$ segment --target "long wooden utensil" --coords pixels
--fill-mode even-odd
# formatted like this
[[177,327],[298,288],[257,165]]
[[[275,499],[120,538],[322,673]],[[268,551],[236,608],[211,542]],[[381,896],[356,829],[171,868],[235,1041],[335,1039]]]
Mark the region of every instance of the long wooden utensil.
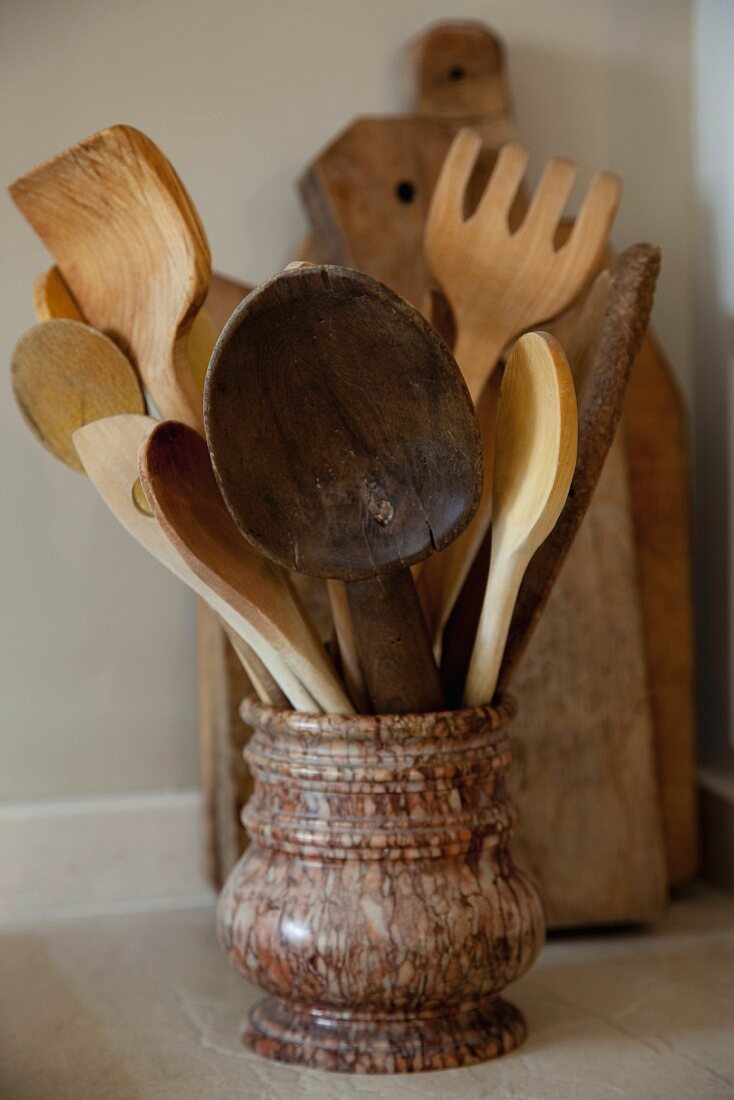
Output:
[[577,415],[573,378],[559,342],[545,333],[529,333],[518,340],[509,358],[502,382],[498,412],[493,487],[492,550],[489,576],[463,699],[469,707],[492,701],[515,601],[527,565],[553,528],[565,503],[576,463]]
[[207,241],[196,211],[172,166],[150,139],[130,126],[113,126],[73,146],[16,180],[9,188],[13,200],[53,254],[65,282],[85,320],[111,337],[126,351],[159,409],[166,416],[174,416],[202,429],[201,399],[188,362],[186,346],[192,319],[207,293],[211,266]]
[[281,273],[248,297],[227,325],[212,357],[204,395],[207,437],[219,485],[238,527],[257,548],[287,568],[346,581],[361,664],[373,706],[380,712],[436,709],[442,705],[440,681],[408,567],[450,541],[463,528],[476,505],[482,480],[479,435],[468,394],[448,349],[419,313],[387,288],[356,272],[331,267],[305,267]]
[[[588,509],[621,417],[627,384],[634,359],[648,323],[660,260],[659,250],[650,244],[638,244],[627,249],[599,274],[587,292],[548,328],[564,349],[573,374],[578,406],[578,450],[576,466],[566,504],[553,530],[535,554],[526,571],[517,597],[498,681],[498,690],[506,689],[532,635],[577,532]],[[442,672],[450,698],[460,695],[479,613],[487,566],[483,578],[473,570],[458,600],[444,638]],[[488,533],[482,553],[488,559],[491,539]]]
[[[313,699],[271,647],[243,616],[197,577],[172,546],[151,511],[146,495],[133,492],[138,479],[138,448],[159,422],[147,416],[119,415],[96,421],[78,429],[74,434],[73,441],[85,471],[111,511],[133,537],[217,612],[220,617],[254,650],[272,677],[281,687],[295,708],[309,712],[319,710]],[[247,671],[254,683],[263,681],[248,660]]]
[[251,548],[237,529],[221,497],[204,440],[192,428],[174,421],[164,421],[145,439],[139,453],[140,475],[147,497],[166,536],[199,579],[249,622],[282,658],[320,706],[331,713],[347,714],[353,710],[323,648],[282,571]]
[[140,414],[145,412],[145,399],[136,374],[126,357],[110,339],[79,321],[56,319],[37,324],[23,335],[14,349],[11,364],[11,375],[14,394],[27,426],[46,449],[72,469],[84,472],[71,436],[77,428],[95,420],[120,413]]
[[558,320],[552,330],[563,347],[573,371],[578,407],[578,455],[570,490],[557,524],[533,557],[525,573],[516,602],[498,680],[499,689],[506,688],[548,600],[548,596],[588,508],[621,417],[630,371],[648,324],[660,262],[660,249],[646,243],[629,247],[601,273],[581,303]]
[[[491,459],[495,405],[493,392],[484,393],[486,384],[504,349],[522,330],[537,325],[567,307],[587,283],[604,248],[619,198],[620,182],[616,176],[604,172],[592,182],[565,244],[556,249],[556,232],[575,178],[574,163],[559,157],[549,161],[521,224],[510,231],[509,212],[518,195],[529,154],[523,147],[510,144],[502,148],[486,188],[473,215],[464,217],[467,192],[481,147],[481,137],[468,128],[457,133],[438,180],[426,222],[425,245],[429,265],[451,305],[457,327],[456,357],[475,401],[480,404],[486,462]],[[420,579],[420,593],[435,644],[439,650],[441,633],[487,530],[491,511],[491,494],[487,484],[475,518],[460,540],[438,559],[426,565]]]
[[507,217],[523,178],[529,157],[525,147],[508,143],[500,151],[487,187],[474,213],[464,218],[465,196],[482,144],[479,134],[464,128],[455,138],[443,166],[430,205],[425,232],[425,248],[430,268],[450,303],[455,316],[458,333],[455,354],[475,403],[506,346],[524,330],[552,317],[568,306],[584,287],[606,243],[619,199],[621,185],[617,176],[605,172],[596,177],[587,192],[567,241],[560,250],[554,248],[554,237],[576,176],[575,164],[564,158],[553,158],[548,162],[521,225],[511,233]]

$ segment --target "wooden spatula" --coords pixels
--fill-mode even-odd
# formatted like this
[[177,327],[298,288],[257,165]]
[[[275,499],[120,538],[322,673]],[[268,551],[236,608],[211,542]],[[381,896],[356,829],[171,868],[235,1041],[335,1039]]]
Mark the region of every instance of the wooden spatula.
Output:
[[186,344],[192,319],[206,295],[211,269],[208,245],[196,211],[173,168],[150,139],[130,126],[114,126],[74,145],[18,179],[9,189],[14,201],[52,253],[65,282],[85,319],[117,342],[126,351],[160,411],[202,428],[201,400],[187,359]]
[[373,706],[380,712],[424,711],[442,706],[440,682],[408,567],[448,542],[463,528],[475,507],[481,484],[479,435],[468,394],[448,349],[417,311],[385,287],[356,272],[326,267],[306,267],[281,273],[250,295],[231,319],[212,357],[204,396],[207,437],[217,477],[228,507],[242,532],[260,550],[287,568],[346,581],[360,660]]
[[221,498],[204,440],[192,428],[174,421],[164,421],[144,440],[139,457],[141,479],[147,497],[164,532],[194,574],[222,600],[238,611],[281,657],[320,706],[331,713],[347,714],[353,709],[283,572],[256,552],[243,539]]
[[493,488],[492,551],[489,576],[464,694],[465,705],[474,706],[492,701],[517,593],[528,563],[552,530],[565,503],[576,463],[577,413],[573,379],[563,351],[555,339],[543,333],[530,333],[520,338],[511,352],[503,378],[498,409]]
[[[144,494],[133,492],[138,479],[138,449],[159,422],[147,416],[119,415],[96,421],[78,429],[74,434],[73,441],[85,471],[110,510],[131,535],[164,565],[215,610],[224,621],[258,656],[271,676],[284,691],[295,708],[313,713],[318,710],[317,704],[268,643],[240,613],[200,580],[170,543],[153,514]],[[257,667],[246,656],[246,670],[255,684],[264,682]],[[279,702],[265,693],[265,701]]]
[[79,321],[56,319],[37,324],[23,335],[14,349],[11,364],[11,375],[14,394],[27,426],[46,449],[72,469],[84,472],[71,438],[73,432],[86,423],[120,413],[140,414],[145,412],[145,400],[136,374],[128,360],[110,339]]

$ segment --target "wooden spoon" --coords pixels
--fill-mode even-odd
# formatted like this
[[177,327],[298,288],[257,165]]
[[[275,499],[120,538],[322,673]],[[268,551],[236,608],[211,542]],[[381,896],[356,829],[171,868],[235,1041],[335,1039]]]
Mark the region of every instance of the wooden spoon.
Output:
[[[134,486],[138,484],[138,449],[159,422],[147,416],[120,415],[97,421],[80,428],[74,434],[73,441],[86,473],[112,512],[129,533],[155,557],[214,609],[224,621],[258,656],[270,675],[280,686],[296,709],[312,712],[319,711],[316,703],[267,642],[240,613],[200,580],[170,543],[152,512],[145,495],[134,491]],[[246,656],[243,663],[254,685],[264,683],[257,666]],[[264,701],[279,703],[265,692]],[[239,654],[241,659],[247,652],[240,647]]]
[[215,472],[231,514],[244,534],[257,548],[287,568],[346,581],[362,669],[373,705],[379,713],[433,710],[443,705],[440,681],[408,567],[452,540],[469,520],[481,489],[481,455],[479,433],[468,394],[448,349],[417,311],[387,288],[364,275],[339,268],[316,266],[283,272],[251,294],[230,319],[212,356],[205,391],[205,423]]
[[330,713],[347,714],[353,709],[319,641],[284,574],[245,543],[220,496],[205,441],[194,430],[173,420],[160,423],[142,443],[139,456],[139,472],[146,495],[166,536],[199,579],[247,621],[291,669],[318,704]]
[[526,571],[517,597],[498,680],[499,690],[506,689],[547,602],[554,583],[587,510],[620,421],[630,371],[647,328],[660,261],[660,250],[648,243],[631,246],[601,272],[582,301],[554,324],[554,332],[565,348],[573,373],[578,405],[578,456],[568,496],[555,528],[535,554]]
[[474,706],[492,701],[516,597],[528,562],[552,530],[565,503],[576,462],[577,432],[576,400],[571,372],[559,343],[545,333],[530,333],[518,339],[508,360],[501,387],[498,412],[493,487],[492,552],[489,575],[464,694],[465,705]]
[[29,428],[46,449],[72,469],[84,472],[71,437],[73,432],[84,424],[119,413],[145,413],[145,400],[136,374],[128,360],[110,339],[79,321],[56,319],[37,324],[22,336],[14,349],[11,365],[12,386],[17,403]]
[[186,344],[192,319],[206,295],[211,266],[208,245],[196,211],[173,168],[149,138],[129,126],[112,126],[73,146],[18,179],[10,188],[11,197],[52,253],[79,310],[90,324],[109,335],[126,351],[162,414],[183,420],[200,429],[202,425],[201,399],[187,359]]

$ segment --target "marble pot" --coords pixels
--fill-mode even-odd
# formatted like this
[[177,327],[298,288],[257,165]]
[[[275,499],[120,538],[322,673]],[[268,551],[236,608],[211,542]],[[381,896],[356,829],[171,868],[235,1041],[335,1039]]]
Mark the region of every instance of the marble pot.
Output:
[[280,711],[247,699],[241,713],[254,732],[245,754],[255,779],[254,793],[242,815],[252,841],[222,890],[218,910],[219,937],[235,968],[269,995],[252,1010],[244,1032],[244,1044],[267,1058],[321,1069],[367,1073],[395,1073],[463,1066],[504,1054],[521,1044],[527,1030],[520,1011],[497,995],[531,965],[545,937],[542,907],[532,880],[513,863],[509,845],[514,815],[505,795],[505,774],[511,760],[506,730],[516,707],[509,697],[497,707],[419,715],[343,717]]

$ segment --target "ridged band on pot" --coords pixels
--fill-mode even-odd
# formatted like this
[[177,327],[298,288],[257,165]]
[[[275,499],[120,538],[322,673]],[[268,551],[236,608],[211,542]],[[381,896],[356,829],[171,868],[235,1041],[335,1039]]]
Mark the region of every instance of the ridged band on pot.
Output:
[[[248,1044],[268,1056],[333,1069],[366,1069],[372,1072],[466,1064],[512,1049],[525,1034],[521,1016],[496,995],[531,964],[543,939],[542,910],[533,884],[513,863],[509,843],[514,816],[505,796],[505,773],[511,761],[506,727],[516,708],[507,698],[496,707],[421,715],[379,716],[314,716],[274,710],[247,699],[242,714],[255,731],[246,754],[255,778],[255,792],[243,815],[252,843],[225,886],[219,905],[219,935],[236,968],[271,994],[253,1013],[245,1038]],[[360,1048],[359,1066],[355,1061],[355,1042]]]

